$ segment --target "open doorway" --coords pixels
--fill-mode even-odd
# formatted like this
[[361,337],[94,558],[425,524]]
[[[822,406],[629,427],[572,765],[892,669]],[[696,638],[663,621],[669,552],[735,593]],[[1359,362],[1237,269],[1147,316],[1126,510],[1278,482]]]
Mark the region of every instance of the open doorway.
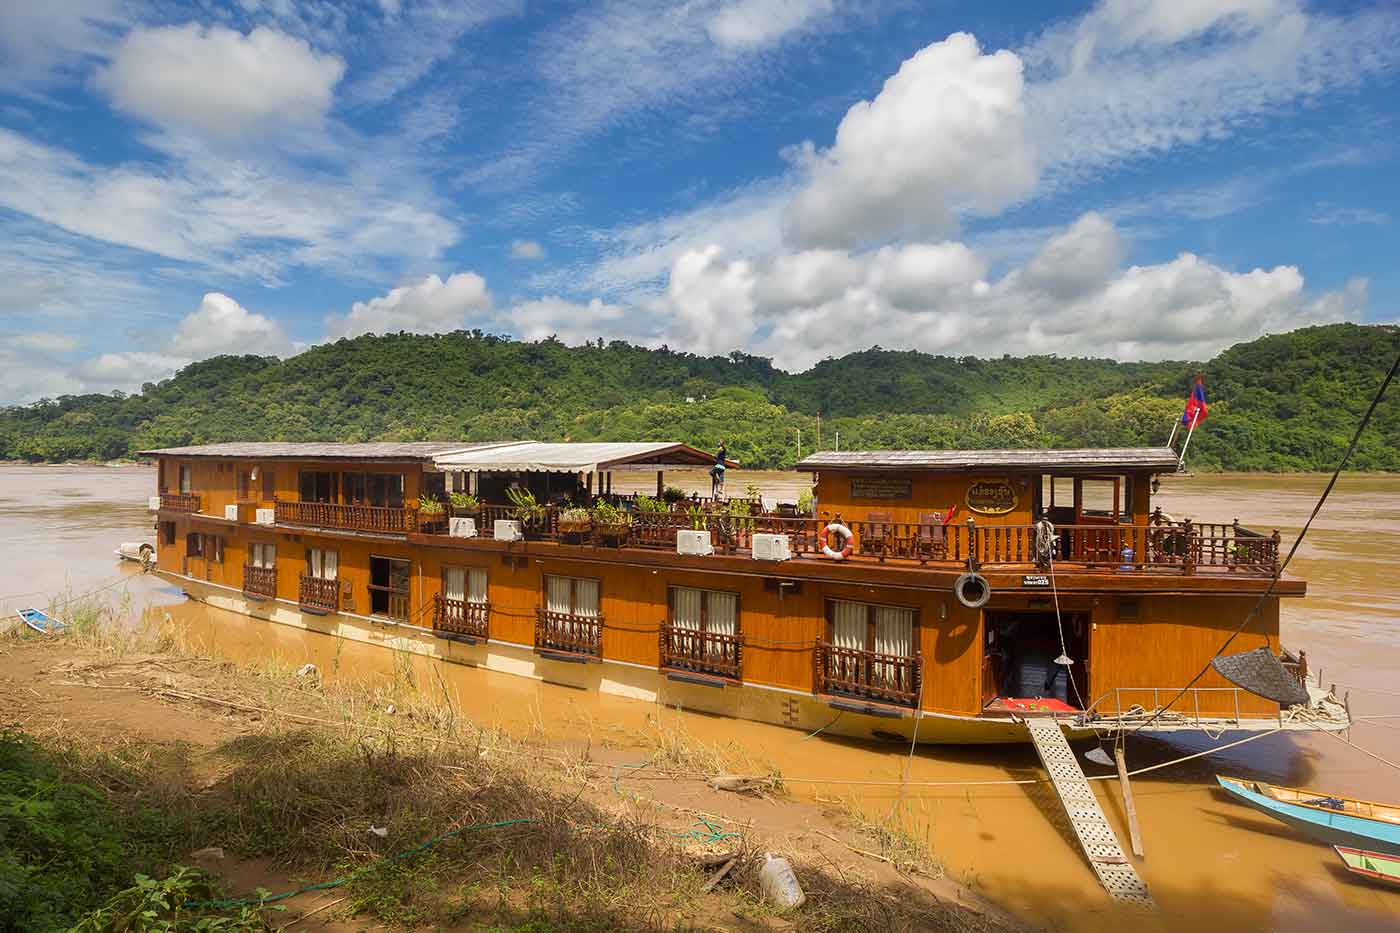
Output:
[[1077,709],[1093,700],[1088,695],[1089,617],[1087,612],[1062,611],[1064,649],[1074,663],[1067,668],[1054,662],[1062,650],[1055,611],[993,611],[986,613],[984,677],[983,691],[985,705],[997,705],[1000,701],[1037,699],[1056,700],[1068,707]]
[[370,609],[372,615],[382,616],[405,623],[409,616],[409,596],[410,562],[406,560],[370,556]]

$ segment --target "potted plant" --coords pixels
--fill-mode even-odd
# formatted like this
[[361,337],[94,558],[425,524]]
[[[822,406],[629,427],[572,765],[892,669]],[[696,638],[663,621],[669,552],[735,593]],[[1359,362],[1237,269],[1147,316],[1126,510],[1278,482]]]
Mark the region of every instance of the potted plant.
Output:
[[560,534],[584,535],[590,531],[592,517],[588,509],[581,507],[574,506],[563,509],[559,514],[557,529]]
[[540,504],[532,492],[519,486],[509,488],[506,494],[512,508],[512,518],[521,523],[522,529],[527,533],[538,533],[543,524],[546,512],[544,506]]
[[688,498],[686,493],[682,489],[672,486],[666,486],[663,491],[661,496],[662,500],[670,506],[674,507]]
[[622,510],[606,502],[601,502],[593,508],[592,516],[594,528],[601,537],[617,540],[625,537],[630,527],[630,516]]
[[417,499],[418,525],[420,531],[429,532],[440,527],[445,527],[446,521],[446,510],[444,504],[437,498],[425,493]]
[[475,496],[462,492],[452,492],[449,497],[452,514],[456,516],[476,516],[480,510],[480,500]]

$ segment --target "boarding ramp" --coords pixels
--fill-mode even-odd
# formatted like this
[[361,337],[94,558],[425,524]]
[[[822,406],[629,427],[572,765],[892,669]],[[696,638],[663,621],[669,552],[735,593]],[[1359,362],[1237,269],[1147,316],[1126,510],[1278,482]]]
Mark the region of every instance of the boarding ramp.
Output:
[[1149,907],[1155,906],[1150,893],[1123,851],[1096,798],[1060,726],[1053,716],[1028,718],[1023,721],[1090,864],[1107,892],[1117,901]]

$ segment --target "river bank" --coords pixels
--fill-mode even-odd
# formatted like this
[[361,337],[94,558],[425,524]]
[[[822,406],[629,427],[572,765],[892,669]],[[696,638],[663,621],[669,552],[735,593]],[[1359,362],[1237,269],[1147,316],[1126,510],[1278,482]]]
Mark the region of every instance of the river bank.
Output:
[[[707,779],[750,762],[665,728],[600,742],[552,740],[543,729],[521,737],[464,717],[451,698],[401,664],[388,682],[372,685],[269,664],[247,666],[204,656],[168,624],[145,629],[93,626],[92,604],[83,604],[75,631],[54,640],[16,629],[0,642],[0,697],[6,742],[18,742],[70,785],[95,787],[103,797],[96,822],[124,846],[125,858],[91,880],[98,894],[102,879],[143,870],[164,878],[184,863],[223,881],[231,908],[185,915],[242,916],[247,928],[382,929],[670,929],[678,926],[714,929],[933,929],[994,932],[1018,925],[947,878],[920,842],[847,813],[788,798],[778,776],[769,776],[749,796],[715,790]],[[797,913],[774,909],[763,901],[757,871],[767,850],[790,858],[809,900]],[[12,921],[40,930],[49,916],[27,901],[0,905]],[[730,868],[711,887],[706,884],[732,857]],[[65,864],[50,857],[51,874]]]

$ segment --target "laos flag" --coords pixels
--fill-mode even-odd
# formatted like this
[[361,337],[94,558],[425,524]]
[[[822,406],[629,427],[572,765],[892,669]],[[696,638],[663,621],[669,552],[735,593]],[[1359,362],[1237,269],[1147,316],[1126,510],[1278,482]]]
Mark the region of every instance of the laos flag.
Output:
[[1181,421],[1182,425],[1191,426],[1198,422],[1205,420],[1208,414],[1205,389],[1202,376],[1197,375],[1187,401]]

